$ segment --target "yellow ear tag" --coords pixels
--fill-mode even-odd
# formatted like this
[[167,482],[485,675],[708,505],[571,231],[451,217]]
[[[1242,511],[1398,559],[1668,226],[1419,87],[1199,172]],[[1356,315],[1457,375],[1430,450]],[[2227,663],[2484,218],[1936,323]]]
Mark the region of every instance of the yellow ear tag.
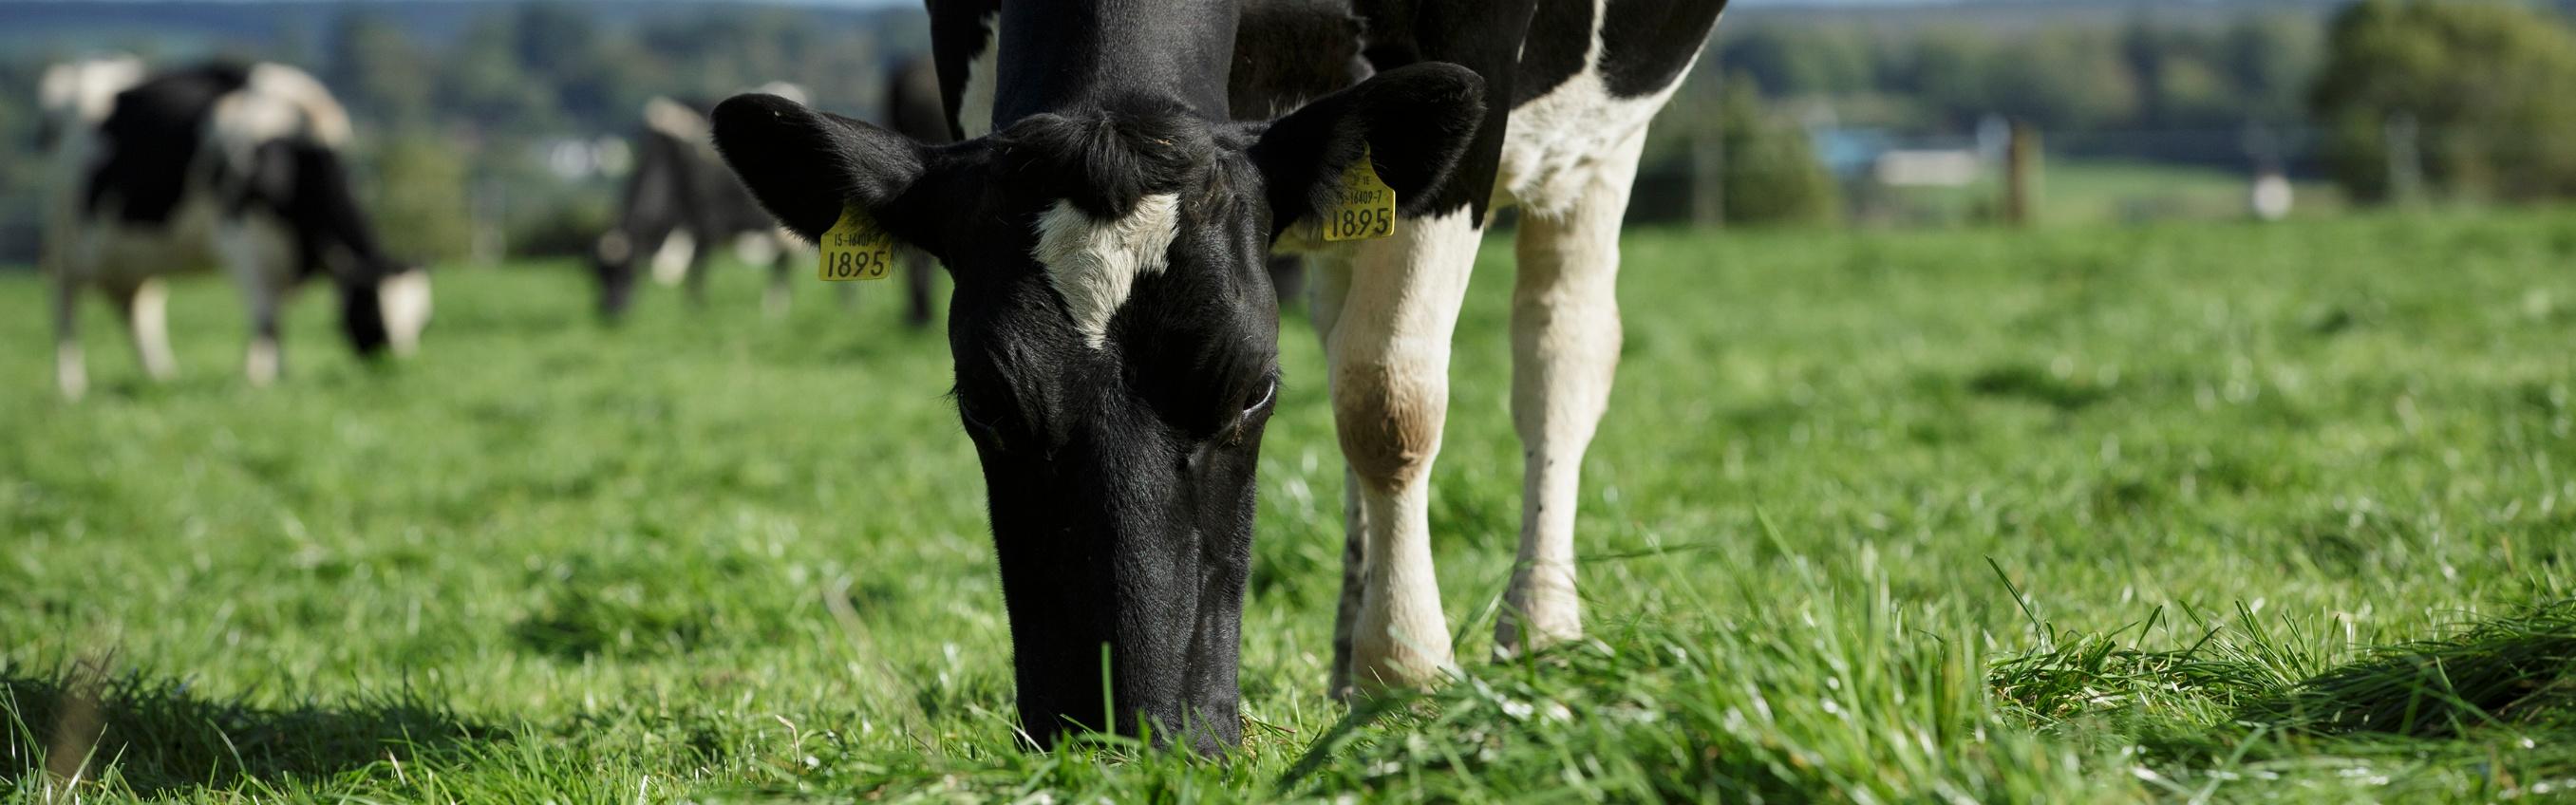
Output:
[[1326,241],[1337,242],[1383,238],[1391,235],[1395,218],[1396,198],[1394,191],[1382,181],[1375,170],[1368,149],[1364,146],[1360,158],[1352,162],[1343,172],[1339,196],[1334,204],[1323,211],[1323,234]]
[[893,240],[863,209],[846,205],[836,224],[823,235],[820,242],[820,279],[828,282],[882,280],[889,275],[892,261]]

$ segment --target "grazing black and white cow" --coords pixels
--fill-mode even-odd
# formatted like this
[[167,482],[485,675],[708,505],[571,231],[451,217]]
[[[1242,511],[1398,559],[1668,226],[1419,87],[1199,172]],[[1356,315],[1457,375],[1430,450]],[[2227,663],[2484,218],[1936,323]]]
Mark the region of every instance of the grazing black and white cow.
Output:
[[[738,96],[717,110],[716,139],[739,176],[781,221],[810,238],[853,210],[941,258],[959,283],[949,320],[961,417],[982,461],[1010,620],[1023,725],[1038,741],[1111,722],[1205,751],[1239,739],[1236,661],[1259,439],[1277,396],[1276,314],[1264,263],[1273,247],[1307,254],[1316,271],[1314,303],[1349,480],[1345,590],[1333,684],[1375,688],[1433,682],[1454,662],[1429,551],[1427,482],[1445,418],[1450,339],[1488,212],[1501,203],[1523,208],[1513,330],[1515,419],[1528,450],[1522,560],[1511,582],[1497,649],[1512,653],[1579,635],[1571,531],[1580,458],[1605,404],[1621,336],[1612,292],[1618,229],[1647,125],[1696,58],[1723,0],[1360,0],[1356,3],[1240,0],[932,0],[933,40],[959,144],[933,149],[772,96]],[[1317,97],[1277,97],[1287,115],[1265,125],[1224,122],[1246,102],[1228,81],[1244,64],[1287,78],[1344,71],[1346,88]],[[1322,214],[1347,211],[1361,160],[1395,196],[1400,222],[1371,239],[1326,243]],[[1272,13],[1328,26],[1263,23]]]
[[[795,265],[811,253],[780,233],[774,220],[747,194],[715,154],[703,105],[656,97],[643,110],[643,128],[635,137],[636,166],[626,185],[616,225],[596,242],[592,266],[600,287],[599,309],[604,318],[617,319],[629,306],[637,278],[636,262],[646,261],[655,281],[667,285],[685,282],[693,300],[703,302],[706,262],[714,244],[732,243],[740,260],[770,266],[770,283],[763,305],[773,316],[786,312]],[[890,127],[930,145],[951,141],[938,93],[935,71],[925,57],[898,64],[888,72],[886,121]],[[925,327],[931,319],[931,268],[928,256],[907,248],[904,252],[908,323]],[[762,87],[761,92],[802,101],[802,89],[782,83]]]
[[[769,265],[771,280],[763,305],[774,315],[785,312],[793,256],[798,250],[716,159],[704,105],[655,96],[642,109],[643,127],[634,138],[635,168],[627,181],[616,223],[595,245],[593,267],[600,286],[599,313],[612,320],[621,316],[630,303],[637,278],[637,262],[645,262],[657,283],[668,285],[686,283],[691,300],[703,303],[707,261],[718,245],[731,245],[744,262]],[[803,91],[791,85],[773,84],[761,89],[771,94],[802,99]]]
[[431,312],[427,274],[387,259],[352,195],[339,150],[349,140],[349,118],[323,87],[303,72],[278,64],[216,64],[158,74],[123,90],[94,125],[69,127],[55,149],[73,180],[57,198],[41,260],[55,279],[59,386],[74,399],[86,389],[86,372],[77,334],[78,295],[84,287],[102,289],[126,322],[148,376],[166,380],[176,369],[166,337],[164,276],[223,267],[247,297],[254,332],[245,362],[255,384],[272,382],[281,369],[277,322],[284,299],[303,279],[328,275],[340,292],[344,332],[361,356],[412,352]]

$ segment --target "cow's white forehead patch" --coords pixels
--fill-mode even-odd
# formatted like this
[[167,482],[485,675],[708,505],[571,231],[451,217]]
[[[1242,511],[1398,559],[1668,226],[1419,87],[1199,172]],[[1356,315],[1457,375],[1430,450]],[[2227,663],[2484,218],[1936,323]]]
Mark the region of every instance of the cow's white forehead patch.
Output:
[[1067,201],[1060,201],[1039,218],[1035,258],[1046,267],[1049,281],[1064,301],[1068,314],[1091,347],[1104,347],[1107,327],[1118,309],[1127,301],[1138,276],[1162,272],[1167,267],[1169,250],[1177,237],[1179,205],[1176,193],[1144,196],[1127,216],[1112,220],[1097,219]]

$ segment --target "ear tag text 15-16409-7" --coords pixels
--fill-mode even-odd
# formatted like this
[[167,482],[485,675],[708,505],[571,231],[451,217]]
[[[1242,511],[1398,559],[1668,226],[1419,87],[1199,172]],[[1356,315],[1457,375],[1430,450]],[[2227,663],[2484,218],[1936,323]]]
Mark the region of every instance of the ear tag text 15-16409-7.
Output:
[[839,219],[820,239],[820,279],[830,282],[881,280],[890,275],[894,241],[867,212],[855,206],[846,206]]
[[1360,156],[1344,169],[1337,201],[1323,212],[1323,236],[1328,243],[1383,238],[1392,234],[1396,204],[1395,192],[1376,173],[1368,150],[1364,147]]

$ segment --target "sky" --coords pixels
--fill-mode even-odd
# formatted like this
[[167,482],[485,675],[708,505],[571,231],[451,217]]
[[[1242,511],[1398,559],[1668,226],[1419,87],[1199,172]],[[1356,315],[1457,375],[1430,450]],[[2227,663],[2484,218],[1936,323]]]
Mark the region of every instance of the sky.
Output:
[[[1734,6],[1762,6],[1769,7],[1792,6],[1857,6],[1880,5],[1928,5],[1959,0],[1734,0]],[[921,0],[735,0],[739,2],[757,2],[828,6],[875,7],[919,4]],[[50,0],[54,2],[124,2],[129,0]],[[282,0],[216,0],[234,2],[278,2]],[[359,0],[363,2],[394,2],[398,0]],[[307,2],[311,0],[293,0]]]
[[[1858,5],[1925,5],[1946,0],[1736,0],[1730,5],[1759,6],[1833,5],[1853,6]],[[920,0],[788,0],[799,4],[861,6],[880,6],[917,4]]]

